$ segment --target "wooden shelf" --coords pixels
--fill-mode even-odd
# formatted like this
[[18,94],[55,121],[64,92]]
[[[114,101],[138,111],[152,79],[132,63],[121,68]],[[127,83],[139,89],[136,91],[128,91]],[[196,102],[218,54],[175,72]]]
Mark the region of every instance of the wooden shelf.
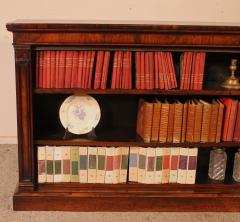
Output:
[[189,95],[199,95],[226,96],[236,96],[240,95],[240,90],[160,90],[156,89],[152,90],[138,89],[79,89],[73,88],[71,89],[36,89],[35,88],[34,93],[39,94],[124,94],[129,95],[127,94],[142,95],[177,95],[179,96],[184,95],[182,96]]
[[34,141],[36,145],[59,145],[59,146],[63,145],[67,145],[71,146],[74,145],[81,146],[79,145],[86,146],[132,146],[153,147],[188,147],[209,148],[216,147],[231,148],[238,148],[240,147],[240,143],[238,142],[230,142],[210,143],[156,143],[154,142],[146,143],[142,141],[102,141],[82,139],[65,140],[57,139],[38,139]]

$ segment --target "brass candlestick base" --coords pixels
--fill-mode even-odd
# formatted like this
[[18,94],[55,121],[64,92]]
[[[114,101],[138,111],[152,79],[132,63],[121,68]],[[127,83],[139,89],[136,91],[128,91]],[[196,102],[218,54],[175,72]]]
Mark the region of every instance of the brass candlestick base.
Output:
[[230,64],[229,68],[231,72],[231,76],[222,83],[221,86],[228,89],[240,89],[240,82],[239,77],[238,79],[235,75],[235,72],[237,68],[237,61],[236,59],[232,59],[231,62],[231,66]]

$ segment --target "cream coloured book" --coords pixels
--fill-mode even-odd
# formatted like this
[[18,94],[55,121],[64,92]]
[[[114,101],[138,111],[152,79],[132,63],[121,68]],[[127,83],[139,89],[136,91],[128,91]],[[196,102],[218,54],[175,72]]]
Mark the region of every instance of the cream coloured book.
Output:
[[187,173],[186,184],[195,184],[196,175],[197,159],[198,152],[198,148],[189,148],[188,157]]
[[179,147],[172,147],[170,153],[171,153],[170,158],[170,172],[169,183],[177,183],[178,173],[178,169],[179,153]]
[[156,149],[156,156],[155,171],[155,183],[157,184],[161,184],[162,182],[162,164],[163,160],[162,162],[163,158],[163,148],[158,147],[154,148]]
[[80,146],[79,148],[78,146],[79,152],[79,182],[82,183],[87,183],[88,181],[88,147],[86,147]]
[[105,178],[106,162],[106,149],[108,148],[102,147],[97,147],[97,153],[98,151],[97,158],[97,183],[103,183],[105,182]]
[[87,174],[88,179],[88,183],[96,183],[97,179],[97,147],[88,147],[88,176]]
[[120,174],[119,183],[126,183],[127,181],[128,165],[129,149],[129,147],[121,147],[121,159],[120,170]]
[[147,149],[149,148],[141,147],[139,148],[138,163],[138,183],[145,183],[146,181],[146,169]]
[[147,155],[146,172],[145,183],[148,184],[154,184],[155,182],[155,170],[156,154],[156,149],[154,148],[148,147],[147,150]]
[[38,149],[38,183],[46,183],[46,177],[47,173],[46,168],[46,146],[39,146]]
[[129,181],[132,182],[138,182],[138,161],[139,147],[130,147],[129,164]]
[[58,146],[57,145],[54,149],[54,183],[63,182],[63,178],[62,163],[62,147]]
[[188,156],[189,148],[180,148],[179,155],[178,173],[178,176],[177,183],[184,184],[186,183],[187,172]]
[[62,162],[63,168],[62,166],[63,170],[63,182],[70,182],[71,180],[71,172],[70,167],[71,163],[70,148],[69,146],[63,146],[62,149]]
[[49,183],[53,183],[54,181],[54,175],[53,177],[54,171],[54,147],[52,146],[46,146],[46,157],[47,167],[47,171],[46,182]]

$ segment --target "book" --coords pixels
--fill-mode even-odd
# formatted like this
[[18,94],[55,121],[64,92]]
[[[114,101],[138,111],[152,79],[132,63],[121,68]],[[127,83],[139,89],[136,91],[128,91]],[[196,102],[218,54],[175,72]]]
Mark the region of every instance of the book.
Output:
[[38,183],[46,183],[47,181],[46,174],[47,176],[46,163],[46,146],[38,146]]
[[184,184],[186,183],[187,173],[188,157],[189,148],[180,148],[179,151],[179,157],[178,174],[177,183]]
[[173,138],[174,124],[174,120],[175,112],[174,114],[175,109],[175,105],[174,103],[170,103],[169,106],[168,124],[167,131],[167,140],[165,141],[169,142],[173,142]]
[[64,84],[64,88],[70,88],[71,86],[72,73],[73,57],[73,51],[66,51],[65,54],[66,52],[65,56],[66,54],[65,61],[65,70],[64,77],[65,79]]
[[109,70],[110,55],[110,51],[105,51],[104,54],[103,65],[102,72],[102,76],[100,86],[101,89],[106,89],[107,83],[108,74]]
[[153,103],[153,113],[152,122],[151,137],[151,141],[153,141],[157,142],[159,138],[158,139],[159,135],[159,127],[160,123],[161,109],[161,104],[157,99],[157,101]]
[[198,148],[189,148],[188,153],[188,160],[187,171],[186,182],[184,183],[189,184],[195,184],[196,175],[197,161]]
[[77,81],[77,86],[78,88],[82,88],[82,84],[83,80],[82,81],[83,77],[83,71],[84,55],[84,51],[80,51],[79,53],[78,62],[78,66]]
[[79,52],[77,51],[73,51],[72,65],[71,82],[71,88],[76,88],[77,86],[78,72],[78,68]]
[[223,117],[224,109],[224,104],[219,100],[217,100],[218,104],[219,104],[219,108],[217,122],[216,138],[216,141],[217,143],[220,142],[222,133]]
[[147,150],[146,167],[145,183],[148,184],[154,184],[155,182],[155,169],[156,155],[155,148],[148,147]]
[[88,160],[87,177],[87,182],[90,183],[96,183],[97,181],[97,147],[89,147],[87,148],[88,150]]
[[121,147],[117,147],[114,149],[113,164],[113,182],[114,184],[118,184],[120,179],[120,172],[121,156]]
[[106,149],[108,148],[102,147],[97,147],[97,179],[96,183],[103,183],[105,182],[105,178],[106,162]]
[[62,147],[57,146],[55,147],[54,148],[54,183],[61,182],[63,182],[63,178],[62,165]]
[[71,182],[79,182],[79,171],[78,173],[79,169],[79,148],[75,146],[72,146],[70,150],[71,160]]
[[[101,84],[102,74],[103,65],[104,55],[104,51],[99,51],[97,52],[96,65],[95,73],[94,84],[94,89],[99,89]],[[112,82],[114,77],[115,76],[112,76]],[[113,88],[112,86],[111,88]]]
[[182,122],[183,118],[183,104],[178,100],[176,100],[174,107],[174,118],[173,135],[173,142],[176,143],[180,143],[181,141]]
[[168,183],[169,183],[170,171],[170,149],[169,147],[165,147],[161,149],[163,149],[163,156],[162,163],[163,161],[162,170],[162,182],[163,184]]
[[164,103],[161,103],[161,109],[159,130],[159,142],[165,142],[167,141],[168,125],[169,115],[169,111],[170,107],[168,101],[167,103],[166,99]]
[[137,89],[141,89],[141,84],[140,80],[141,76],[140,78],[141,72],[141,55],[139,51],[138,51],[136,52],[135,53],[135,65],[136,69],[135,74],[135,88]]
[[200,142],[201,140],[201,131],[202,125],[203,109],[203,104],[198,100],[194,100],[195,105],[196,103],[195,111],[195,115],[194,119],[195,119],[194,125],[193,136],[193,142]]
[[125,183],[127,182],[128,166],[129,149],[129,148],[130,147],[121,147],[121,161],[120,174],[119,183]]
[[83,147],[81,146],[77,149],[79,149],[79,173],[78,171],[79,177],[79,182],[82,183],[87,183],[88,181],[88,164],[89,166],[88,161],[88,147]]
[[56,52],[52,50],[51,52],[50,50],[50,86],[48,87],[52,88],[56,88]]
[[139,154],[139,147],[130,147],[129,164],[129,181],[132,182],[138,182],[138,166],[139,160],[138,162]]
[[63,167],[62,165],[63,173],[63,182],[71,182],[71,156],[70,147],[68,146],[63,146],[62,149],[62,163]]
[[147,159],[146,161],[147,157],[147,150],[148,148],[143,147],[139,147],[138,162],[138,170],[137,177],[138,175],[137,179],[138,183],[145,183],[146,179],[146,165]]
[[59,64],[58,71],[59,69],[58,74],[59,74],[58,77],[57,88],[64,88],[65,84],[65,76],[66,60],[66,52],[62,50],[59,53],[59,62],[58,66]]
[[208,137],[208,141],[210,142],[214,142],[216,141],[217,125],[218,118],[219,104],[214,98],[212,101],[211,107],[212,105],[210,120],[209,139]]
[[235,126],[234,130],[233,141],[238,142],[240,141],[240,102],[238,102],[238,108]]
[[177,182],[178,174],[178,169],[179,153],[179,147],[172,147],[170,150],[170,170],[169,183],[175,183]]
[[209,133],[211,117],[211,113],[212,105],[208,102],[201,100],[200,101],[203,105],[203,115],[202,120],[201,137],[201,142],[208,142],[209,138]]
[[186,132],[187,120],[188,104],[185,102],[183,105],[183,116],[182,123],[181,138],[181,142],[185,142],[186,140]]
[[188,103],[187,117],[186,134],[186,142],[193,142],[194,140],[194,131],[195,117],[195,113],[196,105],[193,100],[189,100]]
[[162,175],[163,159],[163,148],[158,147],[154,148],[156,149],[156,159],[155,174],[155,183],[157,184],[161,184],[162,182]]
[[46,146],[46,159],[47,171],[46,182],[49,183],[53,183],[54,181],[54,147],[52,146]]
[[237,119],[238,105],[238,100],[234,99],[232,99],[231,111],[230,114],[228,127],[226,139],[225,141],[233,141],[234,132],[236,120]]
[[113,147],[108,147],[106,150],[106,166],[105,179],[105,183],[112,184],[114,180],[114,171],[113,164],[115,163],[113,163],[115,151],[115,148]]

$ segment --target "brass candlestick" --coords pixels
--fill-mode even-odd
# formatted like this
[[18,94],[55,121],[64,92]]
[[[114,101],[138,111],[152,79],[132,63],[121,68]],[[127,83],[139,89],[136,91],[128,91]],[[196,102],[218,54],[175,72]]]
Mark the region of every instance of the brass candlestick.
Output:
[[229,68],[231,72],[231,76],[224,81],[221,86],[228,89],[240,89],[240,85],[239,78],[238,79],[235,75],[235,73],[237,69],[237,59],[232,59],[231,62],[231,66],[230,64]]

